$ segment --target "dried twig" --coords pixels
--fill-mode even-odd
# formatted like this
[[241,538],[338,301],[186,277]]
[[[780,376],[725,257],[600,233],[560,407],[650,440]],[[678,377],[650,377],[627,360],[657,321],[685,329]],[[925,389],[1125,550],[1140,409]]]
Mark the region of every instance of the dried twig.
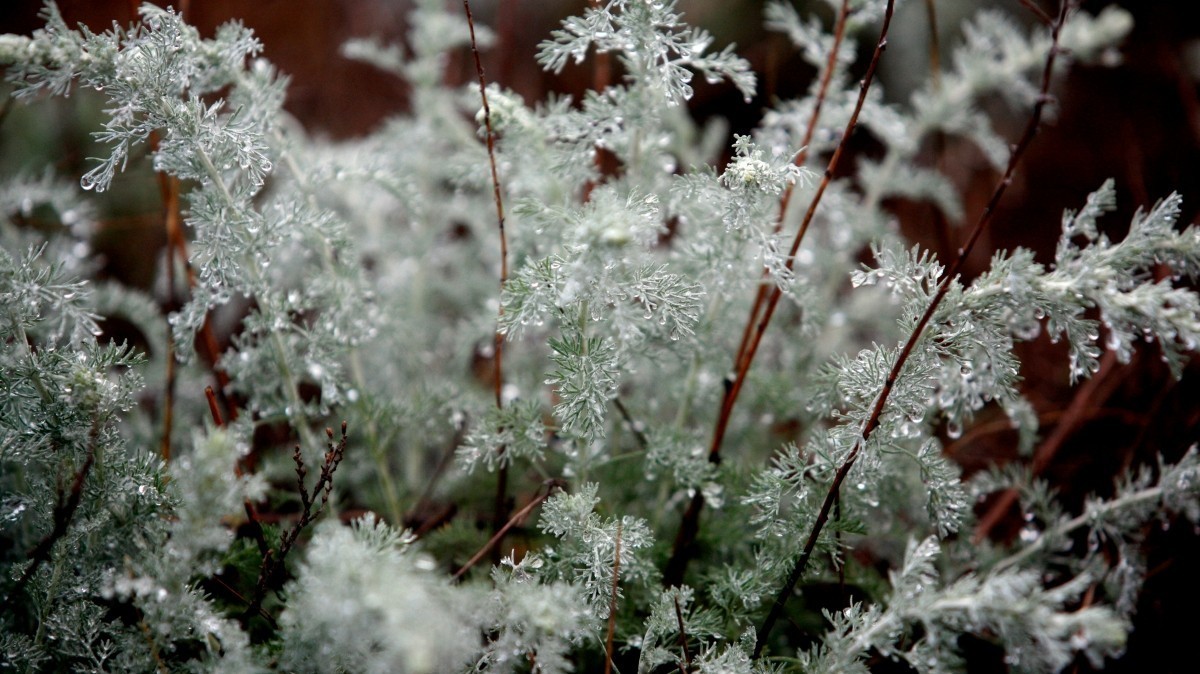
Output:
[[682,674],[686,674],[692,669],[692,663],[687,640],[686,630],[679,599],[678,593],[673,595],[674,607],[679,629],[679,640],[683,655],[683,660],[679,663]]
[[264,555],[254,593],[249,606],[243,614],[244,618],[261,611],[263,600],[268,589],[276,583],[284,567],[284,561],[303,530],[323,512],[332,494],[332,479],[344,456],[348,441],[347,434],[347,424],[344,420],[341,425],[341,437],[338,443],[333,443],[334,435],[332,429],[326,428],[327,448],[317,481],[310,492],[304,484],[307,471],[299,445],[294,449],[293,460],[296,466],[297,486],[302,506],[300,515],[291,528],[281,534],[278,550],[268,549]]
[[452,576],[452,580],[457,581],[482,559],[485,555],[495,547],[509,530],[521,523],[530,512],[562,488],[563,484],[562,480],[553,479],[545,481],[539,491],[544,487],[546,491],[535,498],[517,512]]
[[[484,116],[487,149],[498,225],[501,263],[499,287],[502,294],[508,277],[508,256],[505,226],[505,215],[495,153],[496,136],[493,129],[486,89],[486,80],[477,44],[473,17],[468,0],[462,0],[469,28],[471,47],[477,74]],[[493,528],[498,533],[502,529],[506,514],[508,466],[503,462],[498,471],[497,486],[493,516]],[[502,408],[504,335],[497,328],[493,341],[493,355],[495,366],[493,387],[496,408]],[[498,321],[503,319],[503,301],[498,303]],[[497,451],[502,454],[506,448],[502,446]]]
[[[843,0],[836,22],[833,35],[833,43],[829,52],[816,94],[812,113],[809,119],[797,154],[793,163],[801,168],[806,163],[810,147],[837,63],[837,57],[845,35],[846,24],[849,14],[849,0]],[[761,280],[734,359],[734,371],[739,370],[746,356],[753,330],[768,294],[769,271],[764,268]],[[781,197],[774,229],[775,234],[781,231],[795,186],[795,182],[786,187]],[[804,234],[802,231],[798,236],[801,240]]]
[[[1050,101],[1049,88],[1054,65],[1059,53],[1059,36],[1070,6],[1069,0],[1064,0],[1051,29],[1052,40],[1043,71],[1040,91],[1019,142],[1013,147],[1005,173],[999,181],[960,254],[944,275],[936,293],[902,348],[886,379],[883,387],[861,432],[860,437],[837,470],[801,553],[780,591],[758,635],[752,658],[758,659],[771,631],[805,568],[831,512],[841,486],[860,454],[865,443],[879,425],[883,409],[903,368],[932,317],[960,272],[978,239],[993,219],[996,207],[1011,183],[1017,165],[1032,141],[1039,127],[1045,105]],[[893,8],[894,0],[889,0],[885,26]]]
[[[764,334],[782,297],[782,289],[774,283],[769,291],[762,285],[743,334],[743,345],[735,359],[735,376],[732,381],[727,379],[721,405],[709,450],[709,461],[719,463],[720,453],[732,411]],[[793,267],[796,254],[812,221],[818,206],[844,153],[847,143],[855,128],[883,51],[894,7],[894,0],[889,0],[879,41],[867,70],[861,82],[859,96],[840,140],[832,156],[792,243],[785,266],[790,271]],[[698,489],[685,512],[672,549],[672,554],[664,571],[663,582],[667,587],[680,584],[690,558],[690,551],[699,529],[699,516],[704,504],[704,497]],[[782,223],[794,188],[790,185],[781,199],[778,223]],[[848,3],[843,2],[843,11],[839,18],[837,33],[844,34]],[[816,127],[816,111],[809,124],[810,131]],[[827,74],[832,69],[832,64],[826,67]],[[836,47],[831,56],[836,59]]]

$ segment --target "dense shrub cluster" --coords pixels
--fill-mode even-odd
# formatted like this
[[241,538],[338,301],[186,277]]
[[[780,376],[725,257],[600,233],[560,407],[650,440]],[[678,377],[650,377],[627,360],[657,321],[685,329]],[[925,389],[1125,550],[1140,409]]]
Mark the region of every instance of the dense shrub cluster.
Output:
[[[1053,86],[1076,64],[1114,64],[1132,18],[1114,6],[1091,16],[1066,2],[1049,15],[1029,1],[1010,3],[1032,22],[989,10],[969,18],[947,66],[903,103],[885,98],[878,78],[896,0],[831,0],[813,17],[775,0],[765,16],[818,73],[802,97],[774,102],[755,132],[730,139],[719,121],[700,126],[686,112],[695,77],[731,84],[749,101],[758,87],[748,62],[683,20],[674,0],[599,0],[540,44],[545,69],[595,61],[597,90],[533,103],[495,84],[444,85],[445,57],[490,45],[493,34],[441,0],[418,1],[404,45],[351,41],[343,51],[406,80],[412,107],[366,138],[334,144],[309,137],[281,108],[287,86],[249,30],[233,22],[206,39],[175,10],[143,5],[139,23],[98,33],[68,26],[52,2],[33,36],[0,35],[0,57],[16,97],[34,107],[85,89],[104,100],[92,167],[84,176],[8,175],[0,188],[0,670],[11,671],[610,672],[774,672],[961,671],[981,661],[1039,673],[1105,661],[1122,653],[1147,567],[1142,543],[1149,523],[1200,522],[1200,455],[1164,446],[1157,464],[1129,467],[1111,488],[1075,507],[1058,502],[1040,473],[1055,449],[1022,385],[1022,344],[1058,342],[1072,384],[1148,349],[1179,376],[1200,339],[1200,231],[1179,222],[1181,198],[1174,193],[1139,210],[1121,237],[1107,233],[1118,194],[1111,180],[1066,210],[1054,255],[998,249],[985,272],[966,279],[963,264],[988,228],[1040,125],[1054,113]],[[152,290],[121,285],[96,276],[94,199],[136,162],[150,162],[161,186],[168,240]],[[950,138],[975,146],[997,183],[981,214],[928,159],[929,147]],[[1006,418],[1017,461],[965,477],[944,449],[982,419]],[[903,238],[891,207],[900,200],[927,203],[939,222],[962,222],[961,249],[947,260]],[[1023,526],[1012,541],[989,537],[998,517],[1019,513]],[[1026,120],[1017,135],[996,130],[989,108]],[[867,135],[879,151],[849,162],[848,140]]]

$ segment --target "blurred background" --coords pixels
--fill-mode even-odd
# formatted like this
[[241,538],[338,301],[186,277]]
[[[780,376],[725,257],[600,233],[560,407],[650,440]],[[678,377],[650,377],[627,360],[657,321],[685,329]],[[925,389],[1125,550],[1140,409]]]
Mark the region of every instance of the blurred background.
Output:
[[[1034,249],[1042,262],[1051,259],[1063,208],[1076,208],[1107,177],[1116,179],[1120,211],[1107,220],[1112,238],[1121,238],[1135,210],[1177,190],[1185,197],[1181,226],[1198,221],[1200,200],[1200,3],[1181,0],[1083,1],[1082,9],[1094,13],[1113,3],[1131,12],[1136,25],[1123,48],[1120,65],[1074,69],[1054,86],[1059,105],[1024,159],[990,232],[967,268],[970,275],[983,270],[993,250],[1022,246]],[[1200,438],[1200,367],[1194,359],[1181,382],[1172,381],[1151,344],[1126,365],[1108,361],[1087,386],[1071,389],[1067,385],[1065,349],[1044,339],[1021,346],[1028,394],[1042,418],[1044,434],[1057,434],[1060,447],[1042,474],[1061,490],[1069,509],[1091,492],[1110,492],[1114,478],[1133,466],[1174,459]],[[397,0],[195,0],[171,3],[207,36],[222,22],[239,19],[262,39],[265,56],[291,78],[286,107],[313,136],[342,140],[370,133],[390,115],[406,111],[406,83],[339,54],[340,44],[354,36],[402,43],[412,2]],[[699,83],[690,110],[699,120],[716,116],[728,119],[730,132],[749,133],[773,101],[803,94],[814,75],[783,36],[762,29],[763,0],[680,0],[686,20],[713,33],[717,48],[734,42],[760,75],[759,95],[747,104],[731,86]],[[1115,671],[1141,671],[1150,662],[1181,662],[1193,631],[1186,616],[1200,603],[1200,583],[1192,572],[1200,563],[1200,538],[1194,524],[1165,522],[1146,532],[1149,573],[1129,651]],[[534,61],[538,43],[565,17],[583,10],[586,0],[474,0],[475,20],[496,30],[498,43],[482,55],[489,80],[513,89],[531,103],[551,92],[579,94],[593,81],[590,61],[556,75],[542,71]],[[75,178],[87,170],[92,131],[99,127],[99,99],[81,92],[64,101],[7,106],[0,127],[0,175],[40,171],[48,164],[60,175]],[[104,256],[104,273],[141,288],[152,285],[158,251],[165,244],[157,186],[146,162],[140,162],[99,198],[104,223],[94,243]],[[927,1],[907,0],[897,13],[880,77],[887,99],[900,105],[929,74],[931,33]],[[936,160],[961,190],[969,222],[976,217],[999,178],[968,145],[947,143]],[[983,418],[946,449],[968,472],[1015,457],[1005,423]],[[934,5],[944,67],[955,45],[963,19],[984,7],[1001,7],[1032,26],[1035,17],[1016,0],[935,0]],[[889,204],[907,235],[949,258],[964,228],[938,237],[929,205],[898,200]],[[69,24],[81,22],[98,31],[134,20],[137,3],[129,0],[63,0],[58,4]],[[27,34],[40,26],[40,0],[0,0],[0,31]],[[1026,118],[995,101],[982,101],[1001,132],[1014,140]],[[455,54],[446,66],[446,84],[464,84],[475,77],[466,51]],[[872,157],[881,147],[862,131],[850,144],[855,157]],[[826,2],[797,0],[801,14],[831,15]],[[999,540],[1014,535],[1021,522],[1015,517],[993,530]],[[447,7],[461,11],[460,0],[447,0]],[[1032,0],[1053,12],[1052,0]]]

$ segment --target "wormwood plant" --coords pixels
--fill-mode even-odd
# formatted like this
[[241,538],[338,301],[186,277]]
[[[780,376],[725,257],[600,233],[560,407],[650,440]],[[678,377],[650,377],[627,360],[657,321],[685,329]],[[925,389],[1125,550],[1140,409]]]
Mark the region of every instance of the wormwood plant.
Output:
[[[735,86],[749,102],[758,86],[747,62],[683,20],[673,0],[597,0],[540,44],[539,63],[550,70],[594,62],[595,90],[533,104],[485,79],[488,30],[438,0],[419,1],[404,45],[354,40],[343,51],[406,80],[412,108],[364,139],[336,144],[312,139],[280,109],[286,87],[250,31],[232,22],[205,39],[175,10],[143,5],[139,23],[99,32],[68,26],[52,2],[33,36],[0,36],[0,54],[16,96],[37,109],[78,90],[98,91],[105,112],[82,190],[105,192],[132,163],[149,162],[158,176],[168,233],[156,293],[99,280],[88,242],[98,217],[91,196],[52,172],[7,176],[0,194],[0,460],[4,671],[691,672],[870,672],[895,661],[918,672],[960,671],[993,657],[1016,671],[1057,672],[1074,663],[1099,667],[1123,651],[1145,570],[1145,524],[1200,519],[1200,460],[1195,449],[1161,447],[1159,463],[1133,467],[1077,509],[1060,504],[1037,471],[1048,461],[1036,410],[1022,391],[1019,342],[1060,341],[1073,384],[1146,348],[1179,376],[1200,338],[1200,231],[1181,226],[1178,194],[1140,209],[1121,238],[1104,233],[1118,196],[1111,180],[1065,212],[1052,261],[1025,249],[997,250],[984,273],[965,279],[964,262],[989,228],[1021,226],[992,219],[1039,128],[1054,111],[1054,85],[1074,63],[1110,63],[1132,20],[1116,7],[1089,16],[1066,1],[1051,15],[1028,1],[1010,3],[1032,26],[991,10],[969,19],[949,65],[904,103],[888,103],[874,74],[886,53],[895,0],[830,0],[831,22],[772,1],[765,17],[818,72],[801,98],[773,102],[756,131],[726,141],[721,123],[699,126],[686,114],[695,76]],[[996,410],[1010,419],[1023,460],[963,479],[943,444]],[[998,177],[986,209],[973,213],[949,179],[922,159],[923,146],[947,136],[974,143]],[[903,239],[888,205],[898,198],[931,203],[942,220],[964,223],[962,249],[946,260]],[[991,543],[987,495],[1024,515],[1015,541]],[[473,49],[479,85],[445,86],[446,55]],[[1028,120],[1016,138],[996,130],[984,102]],[[866,134],[882,147],[846,172],[847,140]],[[845,601],[821,606],[811,596],[833,582]],[[133,344],[109,338],[121,318]]]

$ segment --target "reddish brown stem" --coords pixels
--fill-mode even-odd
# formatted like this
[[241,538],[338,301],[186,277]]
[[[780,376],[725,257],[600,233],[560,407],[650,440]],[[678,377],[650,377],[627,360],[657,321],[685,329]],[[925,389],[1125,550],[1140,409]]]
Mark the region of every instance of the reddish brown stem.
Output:
[[[800,149],[794,160],[796,166],[803,167],[806,162],[812,140],[836,65],[838,52],[844,39],[846,24],[849,14],[849,0],[843,0],[834,29],[834,40],[822,74],[816,95],[813,109],[800,144]],[[734,362],[735,371],[739,370],[745,357],[752,333],[767,295],[768,280],[768,270],[764,269],[749,316],[746,322]],[[782,194],[774,228],[775,234],[782,230],[788,207],[795,187],[793,182],[787,186]]]
[[[499,288],[502,295],[508,276],[508,256],[504,209],[495,153],[495,134],[492,124],[488,99],[486,93],[486,83],[484,71],[476,40],[475,29],[469,0],[462,0],[469,27],[471,47],[475,65],[484,115],[486,142],[498,226],[501,263]],[[497,536],[501,536],[506,513],[508,465],[503,461],[498,473],[493,524]],[[494,399],[497,409],[502,407],[503,370],[502,366],[503,358],[504,337],[497,328],[493,339],[495,368],[494,387]],[[500,297],[498,322],[504,318],[503,301]],[[501,447],[498,452],[503,453],[506,447]]]
[[[961,271],[975,244],[994,218],[995,210],[1011,182],[1016,166],[1036,135],[1046,103],[1050,100],[1049,88],[1055,62],[1059,52],[1059,36],[1070,6],[1069,0],[1063,0],[1058,16],[1051,26],[1051,43],[1042,75],[1040,91],[1021,137],[1012,150],[1005,172],[980,216],[966,244],[943,278],[935,295],[902,348],[887,377],[857,441],[838,468],[797,561],[790,572],[758,634],[752,658],[758,659],[773,627],[806,567],[839,493],[842,484],[874,430],[879,426],[882,412],[900,374],[925,329]],[[894,2],[889,0],[888,9],[889,17]]]
[[[166,258],[166,269],[168,293],[173,301],[176,286],[174,256],[177,238],[182,243],[179,202],[179,180],[160,171],[157,175],[164,206],[164,221],[167,229],[168,247]],[[161,443],[161,454],[165,462],[171,459],[171,442],[176,381],[176,348],[173,332],[168,325],[167,334],[167,352],[165,356],[165,377],[163,407],[163,435]],[[157,138],[152,136],[152,145],[156,145]]]
[[925,0],[927,18],[930,34],[929,56],[931,81],[934,91],[938,91],[941,85],[940,70],[940,39],[938,28],[935,0]]
[[495,547],[509,530],[520,523],[534,509],[558,491],[561,487],[561,482],[557,480],[549,480],[544,484],[546,492],[536,497],[512,516],[502,528],[498,531],[452,576],[452,580],[456,581],[464,575]]
[[679,599],[678,592],[673,597],[675,613],[677,618],[679,633],[679,639],[683,655],[683,660],[679,663],[681,671],[685,674],[691,669],[692,665],[687,639],[686,630]]
[[210,413],[216,426],[220,427],[224,426],[224,423],[217,400],[216,394],[211,386],[205,387],[205,393],[209,408]]
[[[785,266],[789,270],[793,269],[795,257],[821,200],[844,153],[849,138],[854,130],[886,44],[886,38],[894,8],[894,0],[889,0],[879,40],[867,70],[860,84],[860,92],[854,109],[841,138],[832,156],[792,243]],[[726,380],[726,386],[709,451],[709,461],[719,463],[721,449],[733,408],[762,339],[782,296],[782,289],[777,285],[773,285],[765,301],[765,305],[743,353],[735,362],[736,374],[732,382]],[[674,545],[671,557],[664,572],[664,586],[681,584],[690,556],[690,550],[699,528],[699,516],[704,504],[703,496],[697,490],[684,514]],[[781,200],[780,223],[787,208],[791,193],[790,187]],[[757,310],[752,309],[750,323],[754,323]],[[843,33],[845,17],[838,21]],[[810,121],[810,127],[815,128],[815,123]]]

